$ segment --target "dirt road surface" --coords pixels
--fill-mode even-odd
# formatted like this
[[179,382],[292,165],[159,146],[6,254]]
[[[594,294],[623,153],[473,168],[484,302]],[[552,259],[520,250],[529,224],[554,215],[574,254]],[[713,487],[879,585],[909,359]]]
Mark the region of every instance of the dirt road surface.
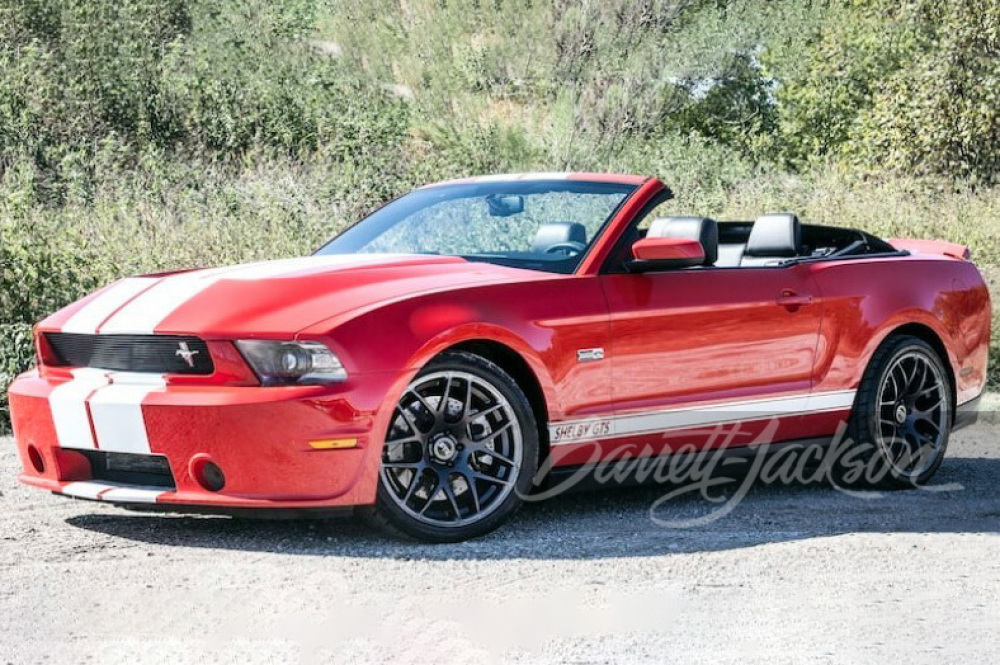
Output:
[[[668,529],[651,522],[650,507],[665,491],[656,487],[577,494],[526,507],[503,531],[471,543],[431,546],[395,541],[352,521],[270,522],[187,516],[149,516],[30,490],[15,483],[19,468],[10,439],[0,439],[0,663],[460,663],[521,662],[622,663],[853,662],[961,663],[1000,662],[1000,429],[994,420],[957,433],[936,482],[940,490],[851,496],[826,485],[757,486],[725,517],[686,529]],[[681,496],[656,510],[659,520],[701,517],[717,507],[699,496]]]

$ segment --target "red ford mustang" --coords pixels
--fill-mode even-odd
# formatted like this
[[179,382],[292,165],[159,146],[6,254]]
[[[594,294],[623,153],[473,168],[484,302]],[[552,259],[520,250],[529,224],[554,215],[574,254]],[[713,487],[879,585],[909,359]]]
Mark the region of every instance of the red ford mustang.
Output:
[[985,380],[990,316],[988,291],[966,248],[946,242],[882,240],[862,231],[801,224],[793,214],[770,214],[748,223],[658,215],[670,192],[658,179],[630,176],[534,174],[453,181],[421,188],[386,205],[306,258],[123,279],[47,318],[37,326],[38,367],[17,378],[9,393],[24,483],[71,497],[174,510],[311,509],[362,507],[379,522],[420,539],[451,542],[489,532],[510,516],[531,490],[541,461],[562,472],[613,458],[723,445],[713,427],[737,423],[725,445],[831,439],[842,422],[861,459],[882,464],[881,484],[912,485],[926,481],[941,464],[951,429],[973,420]]

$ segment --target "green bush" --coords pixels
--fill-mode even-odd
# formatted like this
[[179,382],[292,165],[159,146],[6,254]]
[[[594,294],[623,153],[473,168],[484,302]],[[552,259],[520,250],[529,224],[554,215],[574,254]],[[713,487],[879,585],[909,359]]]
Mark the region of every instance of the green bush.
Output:
[[[780,142],[786,158],[798,165],[833,155],[863,172],[942,176],[992,184],[1000,175],[1000,90],[1000,1],[996,0],[858,0],[834,4],[830,16],[804,58],[808,66],[797,68],[776,91],[780,115]],[[772,58],[765,50],[764,59],[780,72],[785,65],[778,53]]]
[[902,173],[940,175],[965,178],[981,182],[996,182],[1000,174],[1000,72],[1000,0],[952,0],[948,2],[925,0],[916,4],[909,17],[922,47],[917,54],[881,86],[873,98],[871,108],[862,111],[859,128],[852,147],[861,163]]
[[111,273],[108,263],[114,257],[102,256],[98,247],[88,244],[77,228],[56,228],[32,220],[16,222],[0,219],[0,320],[0,324],[30,323],[97,288]]
[[406,105],[379,86],[359,76],[309,43],[317,2],[210,2],[206,0],[0,0],[0,154],[8,172],[16,161],[20,196],[45,204],[92,200],[101,168],[107,164],[138,166],[143,160],[195,155],[219,163],[236,163],[253,153],[298,156],[320,155],[326,160],[386,165],[398,161],[408,124]]

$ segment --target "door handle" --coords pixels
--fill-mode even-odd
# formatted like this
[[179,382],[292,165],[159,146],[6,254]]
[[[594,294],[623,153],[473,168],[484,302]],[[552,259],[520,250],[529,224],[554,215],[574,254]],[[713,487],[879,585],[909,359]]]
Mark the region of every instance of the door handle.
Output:
[[791,289],[783,289],[775,301],[780,305],[786,307],[798,307],[811,304],[814,301],[812,295],[806,294],[799,294],[795,291]]

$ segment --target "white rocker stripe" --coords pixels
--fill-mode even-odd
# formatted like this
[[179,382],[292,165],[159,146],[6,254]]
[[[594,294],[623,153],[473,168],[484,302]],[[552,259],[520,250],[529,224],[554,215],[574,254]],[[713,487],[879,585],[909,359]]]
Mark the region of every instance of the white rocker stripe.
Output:
[[550,445],[563,445],[581,442],[680,430],[715,425],[797,415],[849,409],[853,404],[856,390],[811,394],[804,394],[689,407],[638,413],[631,413],[562,421],[549,425]]
[[852,408],[854,403],[856,392],[855,390],[848,390],[844,391],[839,391],[810,394],[807,413],[815,413],[829,411],[838,411]]
[[112,502],[117,503],[156,503],[158,497],[165,493],[165,489],[137,486],[128,486],[90,481],[71,482],[59,490],[60,494],[79,498]]

